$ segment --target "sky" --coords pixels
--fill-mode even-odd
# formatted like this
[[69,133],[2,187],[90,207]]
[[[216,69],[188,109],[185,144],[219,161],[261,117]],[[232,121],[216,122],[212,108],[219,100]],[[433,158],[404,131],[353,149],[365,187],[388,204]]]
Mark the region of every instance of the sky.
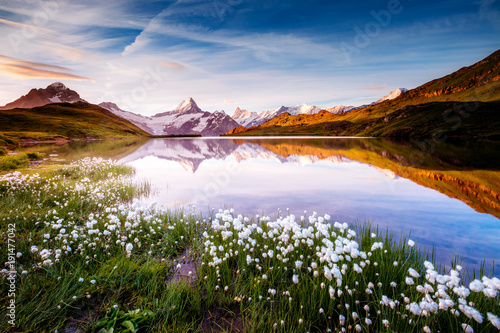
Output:
[[231,115],[237,107],[256,112],[305,103],[325,108],[340,105],[360,105],[372,102],[398,88],[412,88],[479,61],[500,48],[500,0],[374,0],[370,1],[340,0],[286,0],[180,0],[176,1],[148,0],[0,0],[0,106],[12,101],[34,88],[43,88],[56,81],[62,82],[91,103],[113,102],[125,110],[148,115],[174,109],[182,100],[192,97],[202,109],[207,111],[224,110]]

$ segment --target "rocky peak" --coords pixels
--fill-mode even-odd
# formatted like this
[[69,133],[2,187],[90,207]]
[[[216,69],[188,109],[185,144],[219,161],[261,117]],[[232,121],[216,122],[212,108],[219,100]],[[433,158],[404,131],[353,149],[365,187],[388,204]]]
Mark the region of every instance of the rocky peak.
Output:
[[76,91],[74,91],[68,88],[61,82],[56,82],[49,85],[45,88],[35,89],[31,89],[27,94],[22,96],[18,99],[0,108],[1,109],[24,108],[31,108],[41,106],[52,103],[66,103],[85,102]]
[[64,91],[64,90],[68,89],[63,83],[59,82],[55,82],[46,87],[46,90],[60,91]]
[[245,118],[250,116],[250,112],[247,110],[243,110],[238,107],[237,107],[232,117],[232,119]]
[[186,100],[184,100],[172,111],[175,111],[179,113],[185,113],[202,112],[202,111],[197,105],[195,101],[190,97]]

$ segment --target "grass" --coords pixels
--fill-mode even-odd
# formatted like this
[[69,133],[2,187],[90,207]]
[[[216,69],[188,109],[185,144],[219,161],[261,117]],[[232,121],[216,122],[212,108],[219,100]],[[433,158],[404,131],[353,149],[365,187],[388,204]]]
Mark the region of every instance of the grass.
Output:
[[[421,251],[403,235],[398,240],[388,231],[382,232],[367,225],[353,229],[346,224],[331,223],[328,216],[309,215],[295,220],[293,216],[285,216],[273,221],[265,217],[245,218],[230,211],[220,210],[203,219],[188,211],[169,211],[134,199],[149,192],[148,184],[131,184],[127,177],[134,170],[104,160],[86,159],[67,166],[47,171],[44,175],[15,173],[3,176],[0,182],[0,220],[4,240],[0,255],[15,263],[15,328],[6,321],[0,323],[2,332],[94,331],[113,332],[205,332],[224,330],[228,332],[320,332],[348,330],[373,331],[421,331],[427,326],[434,331],[459,331],[464,323],[481,332],[497,331],[493,323],[500,312],[498,294],[500,280],[484,278],[480,284],[497,294],[489,298],[484,292],[469,290],[470,296],[460,297],[463,282],[477,278],[461,271],[457,261],[448,275],[438,267],[434,269],[431,256]],[[2,272],[0,303],[6,306],[10,301],[9,266]],[[449,299],[460,313],[457,317],[448,310],[432,310],[438,299]],[[409,268],[415,269],[421,276],[412,278],[416,284],[404,283],[412,273]],[[7,319],[7,307],[1,306],[0,315]],[[480,275],[492,276],[492,272],[481,271]],[[474,308],[482,315],[482,324]]]
[[26,154],[23,154],[19,155],[15,155],[1,156],[0,159],[0,172],[8,171],[27,167],[29,164],[29,160]]
[[127,120],[123,119],[104,109],[95,105],[80,102],[72,104],[66,103],[53,104],[27,109],[0,110],[0,145],[11,145],[25,140],[34,141],[46,141],[80,139],[95,139],[133,137],[149,137],[149,134],[145,132]]
[[42,160],[42,155],[36,152],[25,152],[23,153],[10,155],[4,154],[6,155],[0,155],[0,172],[10,171],[13,170],[25,168],[29,166],[31,161]]

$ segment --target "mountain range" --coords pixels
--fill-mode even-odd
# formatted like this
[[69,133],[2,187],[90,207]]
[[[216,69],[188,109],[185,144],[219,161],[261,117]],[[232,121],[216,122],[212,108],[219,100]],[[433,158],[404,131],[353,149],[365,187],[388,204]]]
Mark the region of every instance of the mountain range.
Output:
[[[281,114],[304,115],[318,114],[322,109],[317,106],[310,106],[304,103],[300,105],[288,107],[282,106],[276,109],[259,112],[251,112],[237,108],[232,117],[221,111],[210,112],[201,110],[191,97],[181,102],[174,110],[160,113],[153,116],[146,116],[123,110],[113,102],[102,102],[98,106],[111,112],[117,116],[129,121],[143,131],[155,136],[170,135],[188,135],[217,136],[225,133],[241,125],[246,127],[257,126]],[[23,109],[31,109],[57,103],[69,103],[74,105],[78,103],[91,104],[80,97],[78,93],[70,89],[60,82],[56,82],[44,88],[33,89],[27,94],[12,102],[0,108],[0,110]],[[333,113],[347,112],[356,108],[351,106],[337,106],[326,110]],[[393,98],[400,94],[402,90],[397,90],[382,99]]]
[[398,89],[375,103],[336,114],[324,111],[312,115],[283,113],[257,126],[248,128],[241,126],[230,131],[226,135],[254,136],[297,135],[360,136],[417,137],[427,137],[436,140],[444,140],[448,137],[478,137],[498,140],[500,135],[500,49],[472,66],[462,68],[446,76],[431,81],[411,90]]
[[[182,101],[174,110],[162,112],[152,116],[145,116],[123,110],[113,102],[105,102],[95,105],[88,103],[77,92],[70,89],[60,82],[56,82],[42,89],[32,89],[27,94],[0,108],[0,118],[6,119],[0,127],[0,136],[13,138],[36,137],[43,138],[61,136],[67,138],[78,138],[138,135],[151,136],[188,135],[215,136],[222,135],[312,135],[357,136],[397,136],[410,137],[435,136],[444,132],[452,136],[474,136],[492,138],[500,137],[500,83],[500,50],[473,65],[462,68],[447,76],[431,81],[411,90],[400,88],[368,105],[356,106],[336,106],[324,109],[313,105],[281,106],[277,109],[253,112],[237,107],[232,117],[222,111],[208,112],[201,109],[192,98]],[[60,123],[61,119],[66,119],[73,113],[77,114],[74,126]],[[87,123],[95,123],[99,130],[86,126],[85,114],[90,116]],[[114,122],[112,127],[101,127],[108,121]],[[95,121],[96,116],[107,119],[100,123]],[[73,128],[68,131],[60,124]],[[36,126],[37,122],[46,126]],[[0,142],[9,140],[0,138]],[[55,124],[53,129],[48,124]]]
[[181,102],[174,110],[161,113],[149,117],[122,110],[116,104],[109,102],[100,103],[99,105],[115,114],[128,120],[135,124],[140,128],[152,135],[190,135],[217,136],[239,126],[234,120],[223,111],[208,112],[201,110],[191,97],[186,100]]
[[[247,127],[257,126],[281,114],[286,113],[290,115],[311,115],[318,114],[320,111],[325,110],[331,113],[336,114],[348,112],[352,110],[366,106],[364,105],[356,107],[354,106],[345,106],[341,105],[323,109],[317,106],[310,106],[305,103],[299,105],[290,107],[282,106],[274,110],[268,110],[257,113],[258,112],[251,112],[247,110],[243,110],[237,107],[232,117],[240,126]],[[384,101],[393,99],[408,91],[406,88],[400,88],[392,91],[387,95],[370,104],[371,106]]]

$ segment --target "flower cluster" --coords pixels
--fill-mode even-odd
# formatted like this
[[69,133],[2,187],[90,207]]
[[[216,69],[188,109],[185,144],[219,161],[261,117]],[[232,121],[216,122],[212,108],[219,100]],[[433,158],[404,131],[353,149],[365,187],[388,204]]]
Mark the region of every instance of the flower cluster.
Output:
[[[482,314],[473,302],[481,303],[483,312],[491,303],[498,310],[497,294],[500,281],[496,278],[483,277],[481,281],[475,279],[468,289],[463,285],[458,266],[447,275],[438,273],[430,262],[425,262],[426,271],[421,274],[418,266],[410,267],[408,258],[402,263],[392,259],[391,244],[385,244],[376,233],[361,240],[358,234],[345,223],[329,222],[330,216],[319,216],[315,213],[307,218],[307,223],[298,223],[292,214],[272,222],[268,217],[258,217],[253,221],[240,215],[236,216],[229,210],[218,210],[203,236],[204,254],[201,273],[210,293],[234,293],[238,298],[246,301],[248,307],[271,308],[276,315],[276,323],[285,322],[261,329],[275,329],[298,326],[307,328],[319,326],[340,331],[352,331],[373,330],[369,327],[415,330],[430,330],[437,315],[446,312],[467,332],[471,332],[474,325],[483,324],[483,316],[488,315],[489,324],[497,328],[498,318],[491,312]],[[406,245],[409,253],[416,242],[410,240]],[[252,287],[248,287],[246,281],[251,281]]]

